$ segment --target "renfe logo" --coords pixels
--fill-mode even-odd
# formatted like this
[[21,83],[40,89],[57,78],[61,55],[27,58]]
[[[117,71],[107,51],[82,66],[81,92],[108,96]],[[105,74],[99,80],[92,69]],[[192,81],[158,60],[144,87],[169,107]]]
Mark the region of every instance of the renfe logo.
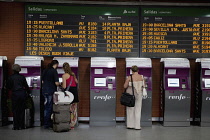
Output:
[[94,96],[93,100],[94,99],[95,100],[100,99],[105,101],[109,100],[113,98],[114,98],[116,97],[108,96],[108,94],[105,96]]
[[186,99],[186,96],[183,96],[183,94],[178,95],[180,96],[169,96],[168,100],[169,99],[174,100],[180,100],[178,101]]
[[206,97],[206,100],[209,101],[210,101],[210,97]]

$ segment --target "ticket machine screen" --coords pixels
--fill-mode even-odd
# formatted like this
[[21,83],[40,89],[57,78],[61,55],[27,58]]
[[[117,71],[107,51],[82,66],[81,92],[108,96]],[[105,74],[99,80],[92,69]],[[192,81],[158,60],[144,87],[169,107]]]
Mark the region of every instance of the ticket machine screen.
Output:
[[57,70],[58,74],[64,74],[65,73],[63,69],[62,68],[58,68]]
[[168,87],[179,87],[180,86],[179,83],[179,78],[168,78]]
[[94,78],[94,86],[97,87],[105,87],[106,85],[106,78]]
[[27,84],[28,84],[30,88],[31,86],[31,77],[26,77]]
[[28,73],[28,69],[26,68],[21,68],[21,69],[20,73],[23,74],[27,74]]
[[59,78],[59,82],[61,83],[62,82],[62,78]]
[[205,88],[210,88],[210,79],[204,79]]

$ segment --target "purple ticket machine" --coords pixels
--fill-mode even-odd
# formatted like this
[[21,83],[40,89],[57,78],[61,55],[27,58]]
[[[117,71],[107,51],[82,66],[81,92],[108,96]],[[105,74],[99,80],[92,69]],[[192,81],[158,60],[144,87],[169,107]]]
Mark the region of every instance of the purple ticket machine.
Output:
[[7,78],[5,74],[6,74],[6,63],[7,57],[5,56],[0,56],[0,126],[4,125],[4,121],[6,117],[7,118],[8,117],[5,112],[6,109],[5,108],[7,103],[6,102],[5,94],[4,94],[5,92],[4,87],[6,79]]
[[190,114],[191,106],[190,108],[191,102],[191,87],[190,82],[191,84],[190,75],[190,64],[188,59],[184,58],[162,58],[161,60],[161,64],[163,67],[161,74],[162,74],[162,78],[161,89],[162,97],[163,125],[166,126],[190,126]]
[[40,109],[41,101],[40,103],[41,93],[41,70],[42,62],[44,59],[43,57],[33,56],[19,56],[15,58],[15,64],[19,64],[21,67],[21,69],[20,74],[24,75],[29,86],[31,91],[31,96],[33,100],[33,108],[34,106],[33,112],[31,116],[33,121],[33,126],[41,126],[41,120]]
[[116,75],[116,59],[114,58],[94,57],[92,58],[91,59],[91,63],[90,84],[90,125],[93,126],[115,126],[116,124],[116,79],[115,81]]
[[194,121],[198,122],[200,126],[203,126],[210,127],[210,108],[209,110],[210,102],[210,59],[208,58],[202,58],[200,59],[196,59],[196,87],[195,110],[195,119]]
[[147,97],[143,97],[142,103],[141,118],[141,126],[152,126],[152,66],[151,59],[149,58],[126,58],[126,76],[130,76],[128,75],[132,74],[131,67],[134,65],[138,66],[139,70],[139,74],[143,75],[145,80],[147,92]]
[[53,60],[58,60],[59,64],[58,69],[57,67],[57,71],[59,75],[59,82],[62,82],[62,76],[64,73],[64,71],[62,67],[63,67],[63,63],[67,62],[68,63],[69,63],[72,70],[75,74],[78,79],[78,68],[79,58],[77,57],[54,57]]

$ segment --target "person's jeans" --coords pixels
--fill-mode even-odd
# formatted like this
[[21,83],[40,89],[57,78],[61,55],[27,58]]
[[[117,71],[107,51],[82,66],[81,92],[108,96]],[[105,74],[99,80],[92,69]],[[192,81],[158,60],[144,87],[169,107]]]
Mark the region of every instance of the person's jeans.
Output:
[[45,128],[52,127],[52,122],[51,118],[53,107],[53,95],[48,93],[44,93],[43,95],[45,99],[44,106],[45,107],[44,110],[44,126]]

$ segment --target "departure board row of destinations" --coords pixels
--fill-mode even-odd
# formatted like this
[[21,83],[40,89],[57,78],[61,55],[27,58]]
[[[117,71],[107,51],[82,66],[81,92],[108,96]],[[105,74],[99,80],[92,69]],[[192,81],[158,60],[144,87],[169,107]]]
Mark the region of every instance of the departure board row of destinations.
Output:
[[139,7],[133,6],[128,7],[104,6],[75,6],[69,5],[65,6],[61,5],[35,5],[26,4],[25,9],[25,55],[30,56],[48,56],[93,57],[116,57],[120,58],[131,57],[147,57],[152,58],[175,57],[193,58],[210,57],[210,10],[206,7],[194,8],[196,7],[149,7],[143,6]]

